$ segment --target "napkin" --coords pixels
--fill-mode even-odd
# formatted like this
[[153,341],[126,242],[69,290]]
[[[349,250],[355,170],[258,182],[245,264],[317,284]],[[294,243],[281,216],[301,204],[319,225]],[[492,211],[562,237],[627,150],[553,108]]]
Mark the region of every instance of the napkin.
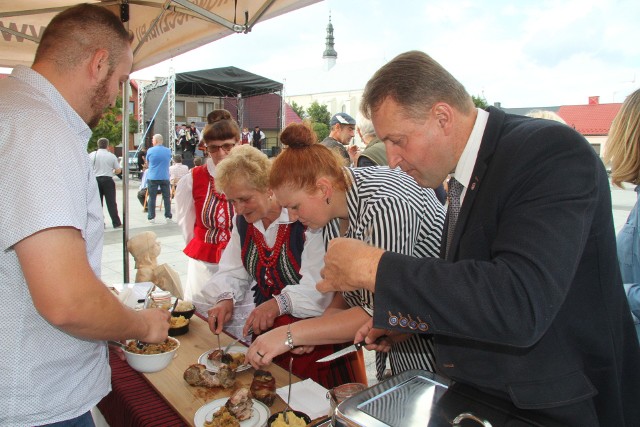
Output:
[[[151,282],[141,282],[137,283],[122,284],[120,292],[118,296],[122,303],[130,307],[130,308],[134,308],[138,305],[137,301],[140,299],[144,299],[148,290],[154,284]],[[118,287],[116,284],[116,290]]]
[[[329,400],[327,398],[327,389],[310,379],[291,384],[291,391],[292,395],[290,405],[292,409],[304,412],[312,419],[328,415],[330,408]],[[288,386],[284,386],[276,390],[277,393],[286,403],[288,394]]]

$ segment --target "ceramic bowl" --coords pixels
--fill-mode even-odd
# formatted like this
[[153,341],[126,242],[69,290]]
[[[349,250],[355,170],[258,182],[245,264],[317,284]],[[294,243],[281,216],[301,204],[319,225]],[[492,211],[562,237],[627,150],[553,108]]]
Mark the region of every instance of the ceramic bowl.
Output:
[[168,366],[174,358],[179,347],[180,343],[177,339],[170,337],[168,339],[177,342],[177,347],[169,352],[154,354],[139,354],[131,352],[125,349],[124,351],[125,357],[129,365],[135,370],[139,372],[148,373],[157,372],[162,370]]
[[[303,420],[305,426],[311,422],[311,418],[306,414],[300,411],[292,410],[288,410],[288,416],[291,416],[292,413]],[[273,414],[268,418],[267,425],[269,427],[275,426],[275,422],[279,415],[283,413],[282,411]]]
[[186,319],[190,319],[194,314],[196,310],[194,306],[192,306],[192,309],[187,311],[179,311],[175,310],[172,312],[172,316],[176,317],[178,316],[182,316],[186,318]]
[[182,335],[186,334],[189,330],[189,326],[190,322],[188,322],[184,325],[179,327],[170,327],[168,333],[169,336],[173,337]]

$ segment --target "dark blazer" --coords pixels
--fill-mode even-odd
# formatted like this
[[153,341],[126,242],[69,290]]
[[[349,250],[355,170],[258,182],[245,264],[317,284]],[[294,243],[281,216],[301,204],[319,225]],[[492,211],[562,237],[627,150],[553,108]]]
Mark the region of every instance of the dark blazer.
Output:
[[622,285],[617,261],[609,183],[602,162],[583,137],[567,126],[552,121],[509,115],[490,106],[490,114],[469,186],[462,205],[448,259],[415,259],[391,253],[384,253],[377,271],[374,318],[375,327],[412,332],[404,319],[414,320],[435,335],[436,359],[439,373],[510,401],[519,408],[538,412],[568,425],[585,426],[640,426],[640,351]]

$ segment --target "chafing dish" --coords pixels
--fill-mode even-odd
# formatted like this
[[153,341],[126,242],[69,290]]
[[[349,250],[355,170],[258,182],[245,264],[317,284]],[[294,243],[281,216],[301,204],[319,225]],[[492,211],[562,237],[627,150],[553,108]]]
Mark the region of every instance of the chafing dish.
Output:
[[359,393],[339,404],[335,411],[335,426],[340,427],[410,427],[414,426],[445,427],[457,426],[464,427],[536,426],[555,427],[560,425],[547,419],[532,417],[532,413],[523,413],[508,402],[480,392],[470,387],[454,383],[427,371],[412,370],[394,376]]

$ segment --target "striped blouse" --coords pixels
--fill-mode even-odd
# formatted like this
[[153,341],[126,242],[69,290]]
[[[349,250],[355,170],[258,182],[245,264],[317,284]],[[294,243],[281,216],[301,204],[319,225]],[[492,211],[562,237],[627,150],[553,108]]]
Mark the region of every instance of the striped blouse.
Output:
[[[385,250],[418,257],[438,257],[441,237],[445,216],[445,210],[432,189],[421,188],[409,175],[397,169],[390,169],[386,167],[367,167],[363,168],[347,168],[353,179],[353,184],[347,193],[347,202],[349,214],[349,223],[345,237],[358,239]],[[409,369],[421,369],[433,372],[435,368],[433,343],[429,335],[413,334],[409,339],[394,345],[389,354],[391,369],[394,375]],[[372,316],[374,305],[374,296],[370,291],[360,290],[343,293],[345,300],[349,306],[360,306]],[[377,376],[380,381],[384,372],[387,354],[378,353],[376,358]],[[402,292],[402,284],[398,284],[398,291]]]

